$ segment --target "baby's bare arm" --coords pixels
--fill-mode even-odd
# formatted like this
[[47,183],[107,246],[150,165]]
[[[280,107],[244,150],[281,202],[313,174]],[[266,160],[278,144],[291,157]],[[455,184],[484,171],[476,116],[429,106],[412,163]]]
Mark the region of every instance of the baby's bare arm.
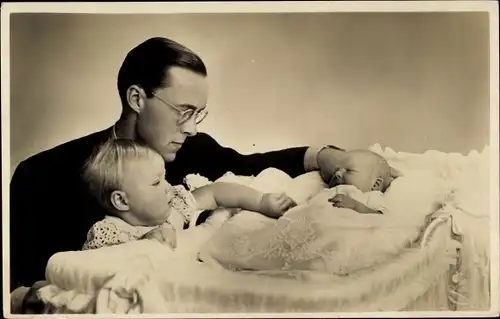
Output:
[[217,182],[197,189],[193,192],[199,210],[213,210],[220,207],[229,208],[238,208],[261,213],[266,216],[275,218],[280,216],[286,211],[292,207],[296,206],[295,202],[285,194],[263,193],[252,188],[243,185],[230,183]]
[[261,202],[263,195],[262,193],[252,188],[238,184],[221,182],[217,182],[199,188],[193,191],[193,196],[195,197],[199,210],[213,210],[220,207],[231,208],[241,208],[246,210],[257,211],[261,211]]
[[367,206],[360,202],[354,200],[355,202],[354,210],[358,212],[358,213],[367,214],[382,214],[382,212],[373,209]]
[[347,195],[341,194],[339,194],[334,197],[329,199],[329,203],[330,201],[334,207],[345,208],[351,209],[354,210],[359,213],[364,214],[381,214],[383,213],[379,211],[371,208],[360,202]]

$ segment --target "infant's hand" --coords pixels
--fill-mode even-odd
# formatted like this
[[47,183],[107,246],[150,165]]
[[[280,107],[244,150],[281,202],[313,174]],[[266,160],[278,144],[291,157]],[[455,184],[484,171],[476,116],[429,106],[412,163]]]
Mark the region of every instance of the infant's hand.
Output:
[[356,206],[357,202],[355,200],[348,196],[343,194],[338,194],[334,197],[328,200],[334,207],[352,209],[352,210],[356,210]]
[[173,226],[167,223],[166,223],[150,231],[144,235],[141,239],[150,240],[156,240],[165,245],[167,245],[174,249],[176,248],[176,234],[175,230]]
[[279,217],[283,215],[286,211],[293,207],[298,206],[293,199],[292,199],[284,193],[278,193],[280,194],[272,193],[265,193],[262,198],[261,205],[264,213],[265,213],[270,217]]

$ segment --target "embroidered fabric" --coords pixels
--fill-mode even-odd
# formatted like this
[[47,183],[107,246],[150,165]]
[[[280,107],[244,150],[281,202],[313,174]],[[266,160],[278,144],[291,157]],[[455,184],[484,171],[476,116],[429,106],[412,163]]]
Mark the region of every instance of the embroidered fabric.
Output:
[[[309,247],[317,238],[317,233],[314,229],[315,223],[310,216],[304,214],[295,219],[284,217],[277,222],[270,231],[266,228],[260,230],[255,233],[244,233],[241,235],[234,234],[234,240],[231,246],[230,254],[240,262],[228,265],[232,268],[236,269],[240,268],[247,269],[286,269],[299,262],[302,262],[311,258],[316,254],[321,254],[313,247]],[[255,241],[256,237],[260,240]]]
[[399,223],[400,219],[396,220],[387,215],[377,215],[369,216],[355,213],[352,210],[332,207],[329,203],[299,205],[277,220],[269,220],[256,225],[247,225],[238,221],[238,215],[229,220],[208,242],[202,249],[200,256],[213,259],[226,268],[235,270],[311,270],[344,275],[372,265],[398,253],[419,236],[421,226],[423,222],[412,224]]

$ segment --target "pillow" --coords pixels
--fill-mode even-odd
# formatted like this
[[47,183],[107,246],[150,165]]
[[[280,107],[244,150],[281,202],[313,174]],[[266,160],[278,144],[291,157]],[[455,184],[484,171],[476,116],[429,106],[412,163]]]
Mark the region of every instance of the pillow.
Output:
[[436,211],[447,202],[452,191],[451,183],[444,179],[427,170],[416,170],[407,173],[393,180],[390,186],[386,191],[384,196],[389,212],[406,219],[415,219],[416,222],[420,222],[422,217]]
[[[325,189],[326,185],[317,171],[305,173],[293,179],[287,174],[280,170],[274,168],[270,168],[263,171],[253,179],[249,186],[262,192],[266,192],[279,193],[284,192],[294,200],[298,204],[305,203],[308,199]],[[233,224],[237,224],[241,227],[254,229],[264,226],[268,221],[272,219],[258,212],[246,211],[242,210],[232,217],[229,222]]]
[[319,171],[313,171],[301,175],[289,181],[289,182],[286,186],[285,193],[297,202],[298,204],[306,202],[321,191],[328,187],[324,182],[321,177]]

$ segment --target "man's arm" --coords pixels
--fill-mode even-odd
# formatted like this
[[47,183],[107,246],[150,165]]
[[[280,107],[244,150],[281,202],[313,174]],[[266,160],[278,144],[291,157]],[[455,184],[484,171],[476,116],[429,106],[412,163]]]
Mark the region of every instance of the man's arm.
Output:
[[23,200],[22,194],[29,193],[29,171],[26,171],[24,162],[21,162],[15,171],[10,184],[10,226],[9,230],[10,244],[10,290],[12,291],[21,286],[29,286],[31,283],[21,278],[22,274],[26,273],[27,269],[26,265],[27,261],[22,251],[23,246],[22,226],[21,222],[23,218],[23,212],[29,209],[30,201],[28,200]]
[[292,177],[295,177],[309,171],[318,169],[319,165],[318,160],[318,152],[323,152],[323,148],[309,147],[296,147],[262,153],[257,153],[248,155],[244,155],[230,148],[222,146],[214,139],[206,133],[200,133],[195,136],[188,139],[183,147],[178,154],[178,158],[172,166],[172,170],[174,170],[174,165],[181,166],[189,166],[186,173],[198,173],[214,181],[226,172],[230,171],[237,175],[254,176],[258,175],[262,171],[271,167],[276,168],[285,172]]
[[[79,215],[81,214],[77,209],[73,209],[72,214],[68,216],[69,201],[76,202],[74,193],[71,197],[62,191],[67,188],[73,192],[77,192],[72,184],[66,182],[56,176],[52,165],[46,163],[45,159],[35,158],[33,157],[20,163],[16,169],[10,183],[10,227],[9,231],[10,239],[10,261],[11,291],[18,286],[30,286],[34,283],[45,278],[45,270],[47,261],[54,252],[65,250],[67,243],[71,243],[72,239],[68,237],[68,233],[76,233],[74,225],[80,222]],[[66,207],[62,211],[60,207]]]
[[20,286],[31,286],[35,281],[44,279],[43,272],[46,268],[38,262],[39,258],[31,254],[37,251],[36,246],[43,245],[43,238],[38,242],[32,241],[29,235],[32,234],[32,229],[36,223],[36,214],[44,214],[43,210],[37,211],[34,206],[41,205],[35,189],[33,172],[25,162],[21,162],[17,168],[12,178],[10,186],[10,267],[11,291]]

